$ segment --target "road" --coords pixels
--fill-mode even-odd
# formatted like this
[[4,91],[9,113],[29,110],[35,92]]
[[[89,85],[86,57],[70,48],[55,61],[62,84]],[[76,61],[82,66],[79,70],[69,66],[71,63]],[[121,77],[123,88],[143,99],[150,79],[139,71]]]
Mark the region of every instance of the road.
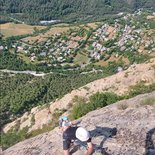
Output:
[[39,76],[37,77],[41,76],[45,76],[47,74],[45,73],[41,73],[43,72],[38,73],[35,71],[28,71],[30,70],[24,71],[18,71],[3,69],[5,70],[0,70],[1,72],[12,73],[19,74],[17,73],[24,74],[30,74],[35,76]]

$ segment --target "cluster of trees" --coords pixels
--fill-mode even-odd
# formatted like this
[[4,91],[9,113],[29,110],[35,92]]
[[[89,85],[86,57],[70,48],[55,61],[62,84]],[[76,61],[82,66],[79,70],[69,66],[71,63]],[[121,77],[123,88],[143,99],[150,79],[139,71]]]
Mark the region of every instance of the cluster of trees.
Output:
[[20,115],[25,112],[38,105],[42,105],[50,102],[56,99],[56,98],[60,98],[64,95],[70,92],[71,90],[76,89],[82,86],[99,78],[103,77],[103,74],[99,73],[98,74],[94,74],[90,73],[92,74],[72,74],[68,75],[58,74],[52,74],[48,75],[43,78],[37,77],[30,75],[17,74],[15,75],[5,74],[1,75],[0,83],[1,85],[1,89],[0,104],[1,102],[0,111],[1,111],[0,116],[1,122],[1,126],[10,121],[10,118],[13,119],[17,116]]
[[8,22],[11,22],[12,20],[6,16],[5,15],[1,15],[0,13],[0,24],[4,24]]
[[27,68],[28,67],[27,64],[25,64],[22,60],[17,57],[17,55],[11,53],[7,50],[4,50],[4,51],[0,53],[0,69],[13,69],[17,70],[15,69],[23,70]]
[[127,52],[123,53],[123,56],[128,58],[128,59],[130,62],[130,64],[136,63],[140,64],[138,63],[142,63],[150,59],[152,57],[149,55],[145,54],[141,54],[137,52],[136,51],[136,55],[135,53],[130,51],[125,51]]
[[81,0],[50,0],[22,0],[24,1],[16,0],[3,0],[1,4],[2,4],[1,11],[4,14],[15,14],[15,18],[17,18],[20,20],[28,22],[33,24],[38,22],[41,20],[45,20],[58,19],[72,22],[77,20],[79,21],[83,19],[84,20],[100,19],[103,15],[108,14],[112,14],[124,11],[133,11],[139,8],[150,8],[154,9],[155,5],[154,0],[135,0],[131,1],[125,0],[86,0],[88,1]]
[[1,52],[0,53],[0,69],[4,69],[17,70],[27,70],[42,71],[47,72],[51,70],[53,68],[51,67],[47,67],[47,64],[39,64],[37,65],[29,63],[29,64],[26,63],[21,59],[16,55],[18,54],[13,54],[6,49]]
[[[65,69],[74,69],[80,66],[77,65],[71,66],[62,66],[58,64],[57,66],[48,66],[46,62],[42,63],[34,64],[36,63],[28,63],[24,62],[20,57],[19,59],[18,53],[12,53],[7,49],[5,49],[0,52],[0,69],[18,70],[20,70],[18,71],[29,70],[37,71],[38,73],[38,71],[47,72],[53,71],[54,72],[61,72]],[[65,61],[69,62],[73,62],[72,61],[73,58],[69,58]],[[9,46],[8,44],[7,48]],[[10,44],[11,46],[11,41]]]

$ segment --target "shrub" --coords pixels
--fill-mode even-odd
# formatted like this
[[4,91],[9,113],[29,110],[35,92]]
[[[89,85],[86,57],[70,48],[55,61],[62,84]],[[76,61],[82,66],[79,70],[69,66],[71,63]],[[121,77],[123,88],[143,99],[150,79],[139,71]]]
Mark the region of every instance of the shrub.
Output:
[[35,123],[35,118],[34,114],[32,114],[31,121],[31,125],[32,127]]
[[107,96],[104,94],[98,92],[98,93],[95,94],[90,97],[90,102],[91,104],[90,105],[92,110],[94,110],[99,107],[103,107],[107,105],[107,101],[106,103],[107,99]]
[[153,65],[152,66],[155,70],[155,65]]
[[26,134],[28,129],[26,128],[24,128],[24,129],[18,132],[17,131],[9,132],[5,134],[1,134],[0,143],[0,144],[3,148],[7,148],[25,139],[26,139]]
[[53,128],[54,130],[55,124],[54,126],[52,120],[51,123],[47,125],[42,125],[44,126],[40,129],[35,130],[30,132],[31,133],[27,133],[26,138],[31,138],[43,133],[51,131]]
[[113,93],[108,92],[104,93],[99,93],[99,92],[93,95],[89,98],[91,100],[87,103],[83,100],[76,100],[76,105],[75,103],[71,112],[70,117],[73,119],[78,119],[78,118],[83,116],[89,112],[98,108],[101,108],[113,103],[114,103],[120,99],[120,97]]
[[128,105],[126,104],[121,103],[123,104],[118,104],[118,109],[120,110],[124,110],[128,108]]
[[149,97],[147,98],[142,101],[142,105],[150,105],[151,106],[155,104],[155,98],[153,97]]
[[77,119],[81,117],[90,111],[87,107],[88,107],[88,105],[83,103],[79,103],[74,105],[70,116],[72,120],[73,119]]
[[133,97],[140,94],[148,93],[154,90],[155,90],[155,83],[151,84],[152,85],[145,86],[145,83],[142,81],[140,82],[139,83],[135,85],[130,87],[130,89],[129,93],[128,98]]
[[82,87],[87,91],[91,90],[90,89],[90,88],[86,86]]
[[87,100],[86,99],[78,96],[75,96],[72,101],[72,102],[76,103],[73,105],[73,108],[71,112],[70,117],[72,119],[76,119],[86,114],[87,111],[88,113],[87,104],[86,105]]

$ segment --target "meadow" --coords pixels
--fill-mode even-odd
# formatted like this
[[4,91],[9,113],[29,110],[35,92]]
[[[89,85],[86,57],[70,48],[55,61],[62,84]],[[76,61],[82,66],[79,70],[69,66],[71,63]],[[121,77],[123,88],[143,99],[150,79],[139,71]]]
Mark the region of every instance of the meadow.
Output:
[[6,23],[4,24],[0,24],[0,31],[5,38],[13,36],[15,36],[29,34],[33,34],[34,30],[34,28],[37,28],[39,30],[46,28],[46,26],[33,26],[25,24],[20,24],[10,23]]

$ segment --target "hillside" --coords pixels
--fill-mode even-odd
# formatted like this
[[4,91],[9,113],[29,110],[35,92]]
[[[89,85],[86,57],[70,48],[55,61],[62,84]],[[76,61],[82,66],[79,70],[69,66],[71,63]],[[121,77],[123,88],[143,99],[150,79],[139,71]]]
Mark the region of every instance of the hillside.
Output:
[[[114,104],[98,110],[90,112],[85,116],[80,119],[81,121],[80,125],[87,128],[91,132],[92,140],[95,146],[95,151],[94,155],[151,155],[155,154],[155,148],[154,150],[155,140],[155,92],[152,93],[140,95],[131,99],[118,102]],[[43,155],[47,154],[50,155],[54,155],[52,154],[58,155],[62,154],[62,144],[61,133],[57,127],[54,130],[24,141],[2,152],[2,155],[18,155],[16,154],[25,155]],[[78,143],[78,150],[73,155],[82,155],[86,148],[82,144]]]
[[108,77],[94,81],[78,89],[76,89],[65,95],[60,99],[58,99],[54,102],[52,102],[48,105],[44,107],[45,106],[39,106],[34,108],[30,111],[25,113],[20,117],[11,123],[9,123],[3,128],[3,132],[6,133],[10,130],[15,130],[15,132],[18,131],[22,130],[26,127],[28,128],[28,132],[30,133],[36,130],[41,129],[44,131],[44,127],[46,127],[50,125],[52,127],[54,121],[55,123],[55,118],[59,117],[62,114],[67,111],[69,112],[72,108],[73,106],[76,102],[74,101],[76,97],[80,99],[81,97],[84,101],[84,103],[94,94],[98,92],[113,92],[119,95],[127,95],[131,91],[133,95],[132,96],[149,91],[155,90],[154,86],[150,89],[148,86],[155,83],[155,71],[154,67],[155,63],[155,59],[152,59],[150,62],[141,64],[133,65],[127,70],[118,73],[109,77]]
[[[50,22],[59,21],[65,22],[84,21],[90,21],[100,19],[104,19],[103,15],[112,15],[116,13],[123,12],[131,12],[141,8],[153,9],[154,11],[155,5],[154,0],[100,0],[89,0],[85,1],[81,0],[31,0],[22,0],[24,1],[16,0],[3,0],[1,4],[2,4],[1,10],[1,14],[7,15],[11,17],[11,19],[16,19],[16,21],[25,21],[28,23],[33,23],[31,24],[38,23],[42,20],[49,20],[47,21],[54,20]],[[2,21],[3,23],[3,17],[2,19],[1,23]]]

